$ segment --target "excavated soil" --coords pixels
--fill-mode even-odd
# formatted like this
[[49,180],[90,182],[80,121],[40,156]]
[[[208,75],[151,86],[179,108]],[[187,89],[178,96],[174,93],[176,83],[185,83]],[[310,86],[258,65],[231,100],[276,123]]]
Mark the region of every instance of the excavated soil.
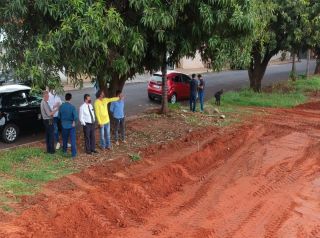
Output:
[[123,166],[120,159],[101,166],[92,167],[80,173],[68,176],[45,187],[42,193],[33,198],[26,199],[25,203],[29,207],[18,216],[0,222],[0,237],[161,237],[168,237],[261,238],[281,237],[316,238],[320,236],[320,102],[288,110],[269,110],[269,116],[257,117],[240,127],[221,130],[213,128],[193,132],[178,140],[166,145],[150,147],[143,152],[143,160],[130,166]]

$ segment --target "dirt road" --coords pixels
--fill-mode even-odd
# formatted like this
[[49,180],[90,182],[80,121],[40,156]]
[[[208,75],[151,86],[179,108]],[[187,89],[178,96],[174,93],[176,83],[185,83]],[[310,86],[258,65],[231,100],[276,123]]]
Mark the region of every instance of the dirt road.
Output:
[[149,147],[143,153],[143,161],[133,165],[120,159],[100,167],[93,167],[79,173],[49,184],[37,198],[29,198],[24,202],[30,207],[17,217],[4,217],[0,225],[0,237],[171,237],[258,238],[262,237],[305,238],[316,238],[320,236],[320,103],[312,103],[292,110],[271,110],[269,115],[253,118],[253,120],[237,128],[219,129],[212,128],[191,133],[184,138],[167,145]]

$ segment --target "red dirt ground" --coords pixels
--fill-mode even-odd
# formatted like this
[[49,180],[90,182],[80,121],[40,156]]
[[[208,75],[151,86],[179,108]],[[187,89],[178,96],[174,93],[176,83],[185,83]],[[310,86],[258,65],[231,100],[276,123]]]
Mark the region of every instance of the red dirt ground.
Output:
[[71,175],[47,185],[41,194],[25,201],[29,207],[20,215],[0,222],[0,237],[140,237],[171,237],[258,238],[262,237],[269,238],[275,237],[292,238],[316,238],[320,236],[320,103],[313,103],[290,110],[270,109],[270,115],[263,117],[257,117],[240,127],[221,130],[211,128],[194,132],[170,144],[147,148],[143,153],[143,160],[131,166],[124,166],[119,160],[100,166],[92,167],[80,173]]

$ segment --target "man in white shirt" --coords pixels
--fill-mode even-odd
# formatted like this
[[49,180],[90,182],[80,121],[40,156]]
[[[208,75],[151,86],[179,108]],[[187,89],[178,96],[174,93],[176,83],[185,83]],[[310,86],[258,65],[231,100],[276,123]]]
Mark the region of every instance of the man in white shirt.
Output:
[[53,110],[57,110],[53,117],[54,133],[56,145],[56,149],[57,151],[60,147],[59,138],[59,131],[58,126],[59,120],[58,115],[59,107],[61,106],[62,102],[60,97],[59,97],[54,89],[52,89],[49,93],[49,99],[48,103],[52,111]]
[[91,103],[91,98],[89,94],[85,94],[84,97],[84,103],[80,106],[79,113],[79,120],[81,124],[83,127],[85,142],[85,150],[87,154],[97,153],[97,152],[95,148],[95,116],[94,109]]

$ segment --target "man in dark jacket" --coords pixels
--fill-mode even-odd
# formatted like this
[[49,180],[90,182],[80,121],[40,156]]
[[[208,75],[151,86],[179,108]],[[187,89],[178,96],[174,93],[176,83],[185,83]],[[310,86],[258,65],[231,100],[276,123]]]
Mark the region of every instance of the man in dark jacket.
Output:
[[196,79],[196,75],[194,74],[192,74],[192,78],[190,82],[190,111],[195,112],[196,108],[196,103],[198,87],[198,81]]

